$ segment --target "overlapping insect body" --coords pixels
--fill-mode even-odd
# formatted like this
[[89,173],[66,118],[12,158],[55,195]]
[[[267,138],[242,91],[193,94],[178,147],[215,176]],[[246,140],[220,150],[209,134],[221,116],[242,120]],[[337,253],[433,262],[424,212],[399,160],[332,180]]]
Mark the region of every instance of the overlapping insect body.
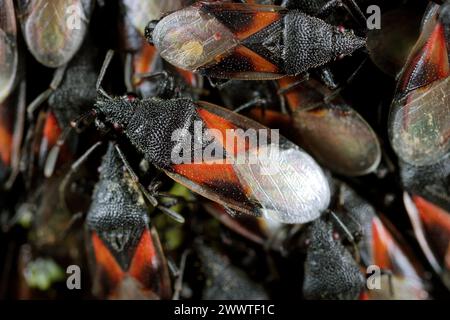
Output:
[[80,115],[89,110],[96,98],[97,94],[95,87],[98,74],[97,62],[98,56],[98,50],[92,46],[91,42],[87,39],[78,53],[69,64],[65,72],[64,77],[59,87],[53,92],[49,98],[48,104],[58,121],[60,128],[65,128],[70,125],[70,122]]
[[381,215],[376,212],[375,208],[362,198],[346,185],[342,184],[339,188],[342,202],[339,217],[346,226],[353,226],[354,232],[360,238],[357,244],[357,248],[362,271],[368,273],[374,266],[380,271],[378,275],[371,277],[376,280],[370,283],[370,274],[368,280],[371,285],[366,286],[362,299],[384,299],[388,300],[405,299],[421,300],[430,298],[429,287],[421,264],[418,258],[411,254],[411,248],[407,246],[405,241],[399,236],[399,232]]
[[177,10],[189,5],[192,1],[177,0],[160,2],[154,0],[145,2],[132,0],[132,1],[120,1],[120,23],[119,33],[121,37],[121,45],[126,55],[124,63],[125,67],[125,83],[128,91],[133,91],[145,98],[156,96],[167,99],[194,95],[195,88],[201,88],[202,84],[200,77],[187,71],[175,68],[163,62],[155,47],[148,45],[143,34],[148,20],[159,19],[165,12]]
[[[240,150],[232,144],[226,142],[226,130],[237,133],[237,141],[245,141],[245,130],[269,130],[263,126],[249,119],[217,106],[201,102],[195,103],[189,99],[160,100],[156,99],[136,100],[131,103],[117,98],[110,101],[103,99],[96,105],[100,114],[104,114],[108,122],[122,127],[127,138],[146,159],[165,171],[169,176],[185,185],[199,194],[239,212],[260,216],[286,223],[296,223],[310,221],[320,216],[328,205],[330,197],[329,186],[324,174],[314,160],[301,149],[281,136],[275,147],[280,148],[276,163],[270,160],[272,152],[262,153],[265,148],[271,148],[270,132],[266,135],[267,140],[263,146],[253,145]],[[195,162],[195,154],[190,153],[196,145],[192,139],[201,141],[196,146],[203,156],[209,144],[203,140],[204,129],[214,129],[219,136],[213,136],[213,146],[220,153],[214,157]],[[243,152],[257,159],[254,164],[247,161],[230,163],[238,152]],[[265,175],[263,171],[268,162],[274,174]],[[288,203],[286,194],[295,196],[295,203]],[[196,125],[200,127],[200,134],[195,132]],[[188,156],[179,156],[186,151]]]
[[147,39],[159,49],[163,58],[181,68],[194,71],[206,76],[229,79],[274,79],[289,75],[298,75],[308,70],[325,64],[341,56],[350,54],[365,44],[364,39],[357,37],[353,33],[328,24],[317,18],[309,16],[297,10],[288,10],[282,7],[245,4],[199,2],[190,7],[176,12],[164,18],[157,24],[150,22],[146,30]]
[[211,247],[204,244],[196,244],[196,251],[202,264],[202,269],[206,276],[206,285],[203,291],[202,299],[211,300],[267,300],[269,297],[263,287],[249,278],[245,271],[233,266],[229,259]]
[[[450,151],[449,146],[450,0],[220,0],[140,0],[98,1],[90,0],[26,1],[0,0],[0,298],[197,299],[307,299],[376,300],[448,298],[450,286]],[[173,312],[191,309],[185,304]],[[102,56],[110,48],[100,70]]]
[[46,66],[54,68],[62,66],[71,60],[83,43],[88,27],[89,20],[94,6],[94,1],[90,0],[83,0],[71,1],[64,0],[55,2],[39,1],[17,1],[18,13],[21,22],[23,35],[30,51],[39,62]]
[[448,259],[448,245],[450,242],[450,215],[448,211],[430,202],[419,195],[404,193],[404,204],[414,229],[414,231],[422,250],[431,266],[441,279],[446,288],[450,288],[450,265]]
[[93,200],[86,219],[86,225],[89,247],[93,260],[93,274],[96,282],[94,289],[97,295],[113,298],[168,298],[171,290],[165,258],[161,249],[156,231],[151,227],[148,215],[149,210],[145,201],[136,184],[123,168],[123,164],[113,144],[111,142],[101,165],[99,181],[93,194]]
[[304,296],[308,299],[358,299],[363,290],[365,282],[362,274],[356,262],[350,253],[342,244],[339,239],[335,238],[332,224],[321,219],[318,219],[310,225],[309,234],[310,242],[305,263],[305,275],[303,287]]
[[396,97],[393,103],[390,118],[390,136],[392,145],[398,155],[403,161],[416,166],[431,165],[439,161],[448,154],[450,146],[448,137],[449,127],[449,74],[450,70],[449,57],[448,11],[450,3],[447,2],[441,6],[431,4],[425,17],[421,35],[401,75]]

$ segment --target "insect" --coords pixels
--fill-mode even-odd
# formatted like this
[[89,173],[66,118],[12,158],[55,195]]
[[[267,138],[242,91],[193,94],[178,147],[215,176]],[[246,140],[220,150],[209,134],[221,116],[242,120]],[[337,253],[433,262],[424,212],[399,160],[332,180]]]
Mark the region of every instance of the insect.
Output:
[[404,190],[412,194],[420,195],[430,200],[431,202],[440,206],[450,212],[450,165],[449,156],[447,156],[435,164],[424,166],[416,166],[405,163],[400,163],[400,174]]
[[287,77],[279,80],[280,90],[286,90],[284,94],[294,120],[293,124],[301,146],[310,152],[317,160],[336,173],[351,176],[364,175],[373,171],[378,167],[381,159],[381,148],[376,134],[367,122],[339,96],[335,95],[324,86],[313,80],[305,82],[292,89],[288,87],[297,83],[296,79]]
[[319,218],[311,224],[308,230],[308,236],[309,242],[305,264],[305,273],[303,287],[303,293],[306,299],[334,299],[355,300],[359,298],[364,286],[364,278],[357,263],[350,253],[336,236],[332,223]]
[[244,106],[235,110],[240,110],[254,105],[264,107],[280,106],[283,111],[285,102],[289,110],[283,112],[272,109],[254,110],[250,111],[249,116],[271,128],[281,128],[282,133],[307,150],[322,164],[337,173],[348,176],[356,176],[368,174],[377,168],[381,159],[381,149],[377,135],[366,121],[338,95],[332,92],[325,86],[314,80],[307,81],[291,77],[286,77],[278,80],[278,89],[272,89],[279,92],[285,100],[277,99],[271,94],[267,83],[260,84],[252,82],[240,81],[236,86],[228,85],[221,91],[238,86],[247,89],[238,97],[230,98],[224,97],[225,102],[231,99],[237,104],[242,98],[249,101],[241,104]]
[[276,222],[259,219],[253,219],[252,217],[244,215],[235,217],[231,217],[222,206],[212,201],[208,201],[203,204],[205,210],[227,227],[245,238],[253,242],[271,249],[281,251],[281,244],[279,243],[283,238],[285,234],[284,229],[282,224]]
[[[309,155],[283,137],[271,134],[269,129],[251,120],[226,109],[204,102],[195,102],[190,99],[179,99],[161,100],[156,98],[131,100],[126,97],[111,97],[99,87],[99,94],[94,111],[89,114],[101,118],[105,123],[122,132],[136,149],[147,160],[178,182],[199,194],[225,206],[232,212],[239,212],[263,217],[285,223],[302,223],[316,219],[327,208],[330,198],[329,186],[323,171]],[[262,133],[261,143],[246,143],[245,130]],[[109,52],[99,79],[101,79],[113,55]],[[241,159],[254,159],[249,162]],[[295,201],[288,201],[292,196]],[[54,154],[59,151],[55,147]],[[230,134],[236,135],[230,138]],[[199,155],[203,160],[199,161]]]
[[124,81],[127,88],[128,92],[135,92],[139,96],[144,98],[157,96],[163,99],[179,97],[197,97],[202,90],[203,84],[201,77],[188,71],[176,68],[164,62],[159,55],[155,47],[147,45],[144,35],[144,31],[146,24],[149,20],[159,18],[165,10],[172,11],[187,6],[189,1],[179,0],[167,1],[163,2],[154,0],[150,1],[125,0],[120,2],[120,18],[121,22],[119,30],[121,37],[122,50],[125,51],[124,74]]
[[353,190],[344,184],[340,184],[339,189],[341,203],[338,205],[339,209],[338,216],[346,226],[353,226],[358,237],[357,248],[360,259],[361,268],[366,272],[370,266],[376,266],[381,273],[369,275],[368,280],[373,287],[366,289],[361,298],[370,300],[385,299],[393,300],[398,299],[409,299],[420,300],[430,298],[428,283],[424,277],[424,271],[417,258],[411,255],[411,250],[400,237],[398,231],[389,223],[384,216],[377,214],[373,206],[363,199]]
[[261,285],[251,280],[245,272],[232,264],[232,262],[227,256],[215,249],[200,242],[195,245],[196,251],[202,264],[202,269],[207,279],[202,295],[202,299],[211,300],[239,300],[243,299],[254,300],[267,300],[269,296]]
[[449,102],[450,81],[449,46],[450,37],[448,30],[450,23],[450,2],[446,1],[443,5],[430,4],[424,19],[421,36],[413,49],[400,77],[396,96],[392,104],[389,125],[389,132],[392,145],[397,154],[403,161],[415,166],[432,165],[445,157],[450,152],[450,121]]
[[23,35],[28,48],[33,55],[39,62],[48,67],[55,68],[60,67],[69,62],[81,46],[87,32],[89,20],[94,6],[94,1],[90,0],[76,0],[46,1],[39,0],[35,1],[18,1],[18,16],[21,23]]
[[406,191],[403,198],[404,203],[414,229],[416,237],[428,261],[434,270],[441,278],[443,283],[450,289],[450,255],[449,251],[450,245],[450,216],[449,212],[430,202],[421,196],[415,195],[410,196]]
[[276,6],[268,6],[222,2],[198,2],[190,7],[177,11],[158,21],[150,21],[146,29],[146,37],[149,43],[154,43],[163,58],[172,64],[181,68],[193,71],[212,78],[255,80],[264,80],[281,78],[286,75],[299,75],[310,69],[321,66],[341,56],[347,55],[364,46],[365,40],[356,36],[350,31],[330,25],[317,18],[309,16],[299,11]]
[[18,70],[19,58],[17,43],[17,29],[14,8],[12,0],[4,0],[0,2],[0,79],[0,103],[2,103],[9,95],[13,89],[16,83]]
[[[96,95],[95,85],[98,72],[96,60],[98,50],[92,47],[92,44],[88,38],[83,46],[73,59],[67,66],[61,67],[56,70],[52,81],[49,88],[33,100],[27,108],[29,119],[31,124],[25,144],[29,146],[36,145],[39,151],[38,158],[38,162],[42,165],[44,165],[50,151],[58,139],[64,128],[68,127],[73,119],[79,115],[87,111],[95,101]],[[71,136],[60,159],[54,158],[49,166],[44,167],[44,174],[49,177],[59,161],[67,160],[70,153],[73,153],[76,146],[76,138]],[[42,107],[47,100],[48,101],[41,140],[39,138],[41,133],[35,135],[35,129],[39,129],[34,118],[37,110]],[[29,166],[33,166],[35,156],[30,150],[25,162],[29,164]]]
[[103,297],[127,299],[140,299],[144,298],[159,299],[169,299],[171,294],[170,280],[166,262],[156,231],[150,224],[148,208],[143,196],[128,172],[123,167],[123,163],[113,143],[109,143],[107,152],[103,159],[100,170],[100,177],[92,198],[92,202],[86,220],[86,225],[89,247],[89,251],[92,262],[94,285],[93,289],[96,296]]

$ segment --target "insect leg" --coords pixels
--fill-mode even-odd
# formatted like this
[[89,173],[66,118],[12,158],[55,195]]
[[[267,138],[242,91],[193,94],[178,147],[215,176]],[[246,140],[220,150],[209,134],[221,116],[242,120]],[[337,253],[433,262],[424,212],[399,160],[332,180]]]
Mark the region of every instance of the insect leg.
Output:
[[185,219],[177,213],[163,205],[159,204],[156,198],[148,192],[148,190],[141,184],[137,175],[132,168],[119,146],[115,143],[115,148],[125,167],[127,171],[130,175],[133,181],[138,187],[145,197],[153,207],[155,207],[159,209],[170,217],[179,222],[184,224]]
[[309,73],[305,73],[304,75],[295,82],[285,87],[286,88],[279,89],[277,93],[282,96],[294,89],[296,88],[304,82],[309,80]]
[[101,87],[102,82],[104,78],[106,72],[111,62],[114,55],[114,51],[109,49],[106,55],[101,69],[96,83],[96,88],[99,93],[105,96],[110,99],[111,99]]
[[161,71],[163,72],[158,72],[154,73],[150,72],[151,73],[139,73],[134,76],[139,80],[146,79],[148,79],[147,80],[158,77],[162,77],[165,81],[169,76],[168,73],[165,71]]
[[255,98],[235,109],[234,112],[239,113],[247,109],[257,106],[261,107],[265,109],[267,106],[267,100],[265,99],[259,98]]
[[172,299],[173,300],[179,300],[182,289],[183,283],[183,278],[186,265],[186,261],[188,256],[191,252],[189,250],[185,250],[182,255],[179,268],[178,269],[177,277],[174,284],[174,293]]
[[324,100],[325,102],[329,102],[342,92],[342,90],[352,82],[363,67],[367,61],[367,59],[366,57],[356,69],[344,83],[339,85],[332,93],[331,95],[325,97]]
[[317,72],[317,73],[321,80],[329,89],[334,90],[338,88],[338,84],[337,84],[331,71],[328,67],[321,67],[315,71]]
[[4,187],[7,191],[12,187],[20,170],[21,158],[21,146],[25,129],[25,119],[26,103],[25,82],[23,81],[20,85],[19,89],[18,104],[18,116],[15,123],[13,141],[12,148],[11,169],[11,173],[8,179],[5,183]]
[[222,89],[228,85],[233,80],[225,79],[215,79],[208,77],[207,78],[210,84],[213,88]]
[[94,117],[96,114],[95,110],[91,110],[86,113],[80,116],[78,119],[71,121],[71,125],[65,128],[58,138],[54,147],[50,151],[46,160],[44,168],[44,175],[47,177],[51,177],[54,172],[58,158],[60,150],[62,146],[72,130],[80,128],[80,124],[84,122],[86,119]]
[[130,175],[134,183],[136,183],[139,188],[144,195],[150,203],[154,207],[158,206],[158,202],[154,196],[150,195],[150,194],[141,184],[137,175],[132,168],[125,156],[120,148],[117,144],[115,144],[115,148],[125,167],[127,171]]
[[53,76],[53,78],[48,89],[46,90],[33,100],[29,106],[27,107],[27,111],[29,119],[33,119],[33,115],[36,110],[42,105],[59,86],[61,83],[64,77],[65,72],[67,67],[67,64],[63,66],[58,68],[55,72]]
[[67,205],[65,199],[65,191],[67,186],[71,180],[72,175],[76,173],[81,166],[82,165],[86,162],[90,155],[95,151],[101,146],[102,142],[100,141],[95,144],[88,149],[80,158],[73,163],[63,179],[59,187],[59,196],[60,200],[63,204],[63,205],[67,210]]
[[125,58],[124,75],[124,82],[128,92],[134,92],[134,86],[132,81],[133,75],[133,54],[131,53],[127,53]]
[[357,242],[355,237],[349,229],[342,221],[334,212],[330,211],[331,217],[335,220],[338,225],[344,232],[345,233],[348,240],[352,245],[354,247],[355,257],[355,261],[359,263],[361,259],[358,246],[357,247]]

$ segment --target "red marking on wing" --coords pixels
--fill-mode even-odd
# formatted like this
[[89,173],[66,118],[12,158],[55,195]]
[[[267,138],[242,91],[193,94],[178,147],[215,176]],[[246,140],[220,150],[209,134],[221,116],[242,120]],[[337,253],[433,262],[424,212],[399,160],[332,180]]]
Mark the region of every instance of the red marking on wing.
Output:
[[134,59],[134,69],[136,73],[144,73],[151,72],[153,68],[153,64],[156,58],[158,57],[157,52],[155,47],[144,43],[142,49],[142,50],[135,54]]
[[251,62],[253,66],[253,72],[273,73],[277,73],[279,72],[279,68],[275,65],[269,61],[259,55],[253,51],[249,49],[244,46],[240,46],[235,49],[234,54],[238,56],[238,57],[241,56],[249,59]]
[[6,166],[9,166],[11,162],[12,143],[13,137],[12,129],[13,127],[12,123],[14,122],[13,118],[11,115],[12,110],[10,108],[10,104],[9,99],[0,104],[0,158]]
[[52,112],[49,112],[45,121],[43,132],[43,138],[46,139],[49,148],[53,147],[56,143],[62,131],[58,124],[57,120],[55,116]]
[[420,87],[428,84],[434,81],[444,79],[450,75],[450,65],[449,63],[445,33],[445,29],[442,24],[438,23],[417,56],[413,58],[403,78],[403,83],[402,88],[408,88],[411,82],[418,82],[413,85]]
[[4,126],[0,125],[0,157],[3,163],[8,166],[10,165],[11,159],[12,138],[11,133]]
[[[214,129],[220,131],[220,135],[215,136],[216,141],[220,141],[229,155],[236,156],[238,152],[248,150],[249,146],[248,140],[244,142],[240,140],[241,138],[233,134],[234,141],[227,141],[227,132],[236,133],[235,130],[239,129],[237,126],[225,119],[202,108],[198,108],[197,111],[200,116],[205,123],[208,129]],[[239,150],[239,146],[245,146],[243,150]]]
[[280,19],[281,15],[277,12],[266,12],[262,11],[260,12],[255,12],[254,15],[252,24],[248,26],[245,30],[235,33],[239,40],[244,40],[253,35],[257,33]]
[[382,269],[388,270],[392,270],[392,265],[390,255],[390,247],[393,241],[393,240],[387,229],[384,227],[382,223],[378,218],[374,218],[372,222],[373,238],[373,247],[374,263]]
[[241,184],[231,164],[215,164],[209,163],[197,164],[182,164],[174,166],[174,171],[179,174],[200,185],[205,184],[209,185],[214,182],[216,184],[221,182],[225,184],[232,184],[238,186],[242,185]]
[[160,261],[157,260],[157,256],[152,237],[149,230],[147,228],[142,234],[141,238],[136,248],[128,273],[132,276],[140,281],[144,285],[149,283],[152,276],[154,276],[151,270],[158,269]]
[[108,276],[109,280],[113,287],[117,286],[120,281],[124,278],[124,272],[119,265],[116,260],[107,247],[99,237],[96,232],[92,232],[91,238],[95,256],[98,265],[105,271]]
[[434,233],[439,240],[438,246],[441,247],[441,252],[438,253],[444,258],[444,260],[447,268],[450,268],[450,214],[444,210],[429,202],[421,197],[417,196],[413,196],[413,200],[419,212],[420,217],[424,225],[427,230]]

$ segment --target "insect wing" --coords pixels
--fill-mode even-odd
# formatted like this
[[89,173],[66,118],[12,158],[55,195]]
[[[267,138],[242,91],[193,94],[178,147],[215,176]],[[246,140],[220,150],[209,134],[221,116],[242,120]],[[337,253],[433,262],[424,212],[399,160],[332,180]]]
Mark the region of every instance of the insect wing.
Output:
[[434,18],[429,18],[424,26],[422,34],[408,61],[401,76],[397,95],[391,109],[389,129],[391,142],[393,147],[401,159],[410,164],[420,166],[434,164],[445,156],[450,150],[450,87],[449,38],[445,31],[448,27],[437,19],[438,15],[436,13]]
[[432,267],[441,277],[446,286],[450,288],[450,215],[449,213],[419,196],[410,197],[406,192],[404,195],[404,203],[413,226],[416,237],[424,253]]
[[18,1],[19,16],[21,21],[23,35],[28,47],[35,58],[41,63],[46,66],[54,68],[61,66],[69,62],[76,53],[82,44],[88,28],[89,19],[93,8],[93,0],[71,0],[49,1],[38,0],[34,1]]
[[[306,223],[319,217],[323,210],[327,209],[330,199],[330,189],[326,178],[322,170],[311,157],[298,147],[283,137],[252,120],[220,107],[203,102],[199,102],[197,113],[213,138],[213,142],[210,146],[223,149],[222,155],[217,158],[217,154],[201,163],[175,165],[172,172],[167,172],[171,177],[204,196],[239,212],[244,212],[284,223]],[[208,156],[207,147],[202,150]]]
[[252,79],[273,79],[281,77],[279,68],[275,64],[256,52],[243,45],[244,41],[282,18],[284,9],[280,7],[245,4],[221,3],[211,3],[201,2],[174,13],[162,19],[153,32],[153,41],[164,59],[178,67],[198,72],[202,74],[221,78]]
[[16,78],[18,63],[17,34],[15,15],[14,8],[12,0],[2,0],[0,3],[0,103],[3,102],[10,93],[14,86]]

